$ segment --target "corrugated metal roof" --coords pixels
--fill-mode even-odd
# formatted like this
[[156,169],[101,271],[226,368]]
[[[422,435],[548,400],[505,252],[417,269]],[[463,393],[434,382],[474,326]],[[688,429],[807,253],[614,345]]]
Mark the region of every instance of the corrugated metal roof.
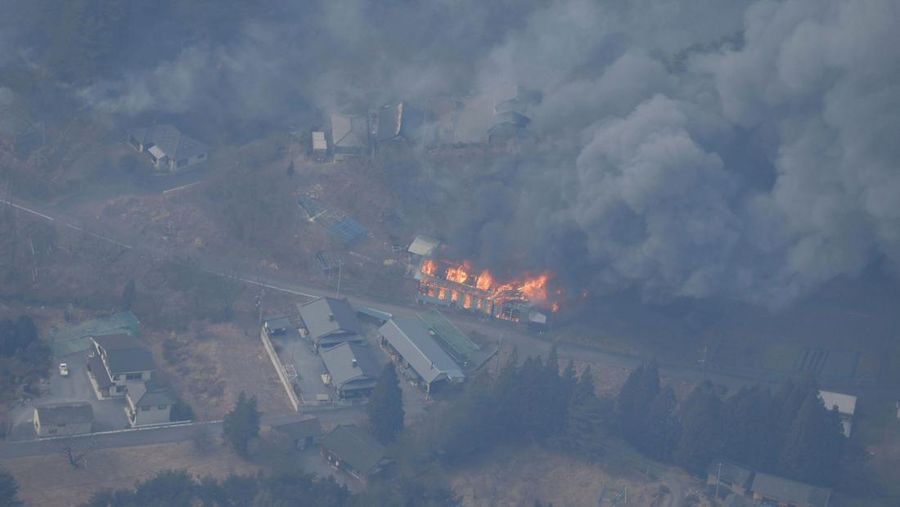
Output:
[[431,256],[434,251],[441,243],[437,240],[427,236],[419,235],[414,238],[408,249],[408,252],[417,255],[425,257]]
[[413,318],[393,318],[380,328],[380,333],[391,345],[410,365],[423,380],[429,383],[444,377],[454,381],[464,380],[465,376],[460,368],[444,350],[440,347],[420,320]]

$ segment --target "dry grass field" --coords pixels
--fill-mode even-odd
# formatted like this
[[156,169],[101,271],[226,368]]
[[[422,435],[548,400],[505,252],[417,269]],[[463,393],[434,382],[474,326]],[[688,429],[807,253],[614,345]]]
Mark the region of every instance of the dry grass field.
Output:
[[88,457],[86,465],[79,469],[72,469],[63,455],[59,454],[3,460],[3,466],[14,475],[20,486],[20,497],[27,506],[56,507],[70,507],[87,501],[94,492],[101,489],[130,487],[137,481],[149,479],[163,469],[183,469],[198,477],[208,476],[223,477],[232,474],[252,474],[257,471],[257,467],[240,459],[229,450],[218,444],[208,453],[199,454],[190,442],[93,451]]

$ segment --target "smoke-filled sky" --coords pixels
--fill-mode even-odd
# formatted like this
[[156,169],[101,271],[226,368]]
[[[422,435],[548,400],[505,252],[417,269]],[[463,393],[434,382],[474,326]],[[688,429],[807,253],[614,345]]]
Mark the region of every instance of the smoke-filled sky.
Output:
[[[306,112],[444,95],[496,97],[517,83],[543,92],[543,102],[529,111],[538,142],[510,162],[514,171],[486,184],[464,208],[448,212],[459,225],[450,238],[490,265],[514,252],[527,252],[530,265],[544,265],[597,292],[636,287],[649,297],[726,297],[779,307],[839,275],[854,275],[870,265],[895,275],[900,264],[900,67],[900,3],[893,0],[624,1],[547,0],[496,2],[448,0],[435,2],[290,2],[244,11],[219,30],[143,48],[155,39],[166,39],[165,30],[131,30],[129,63],[77,88],[82,99],[93,107],[125,116],[151,113],[184,114],[217,107],[238,118],[288,125],[301,122]],[[444,175],[441,185],[452,195],[454,180]]]

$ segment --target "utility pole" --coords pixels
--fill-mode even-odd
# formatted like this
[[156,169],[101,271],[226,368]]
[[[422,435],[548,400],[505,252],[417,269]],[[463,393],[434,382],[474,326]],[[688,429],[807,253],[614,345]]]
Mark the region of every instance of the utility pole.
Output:
[[721,460],[718,464],[717,470],[716,485],[714,498],[718,501],[719,495],[719,488],[722,465],[722,464]]
[[341,258],[338,261],[338,275],[336,291],[336,299],[340,299],[340,290],[342,274],[342,266],[343,262]]

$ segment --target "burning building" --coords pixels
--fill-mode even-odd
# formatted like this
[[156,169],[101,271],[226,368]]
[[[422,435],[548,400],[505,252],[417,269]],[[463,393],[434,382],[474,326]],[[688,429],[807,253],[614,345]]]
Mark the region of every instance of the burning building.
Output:
[[535,276],[525,276],[508,281],[499,281],[487,270],[475,270],[469,262],[458,262],[434,259],[429,257],[421,260],[415,277],[419,281],[417,298],[417,302],[462,308],[494,318],[517,321],[527,318],[537,308],[556,308],[548,299],[547,284],[550,276],[546,273]]

